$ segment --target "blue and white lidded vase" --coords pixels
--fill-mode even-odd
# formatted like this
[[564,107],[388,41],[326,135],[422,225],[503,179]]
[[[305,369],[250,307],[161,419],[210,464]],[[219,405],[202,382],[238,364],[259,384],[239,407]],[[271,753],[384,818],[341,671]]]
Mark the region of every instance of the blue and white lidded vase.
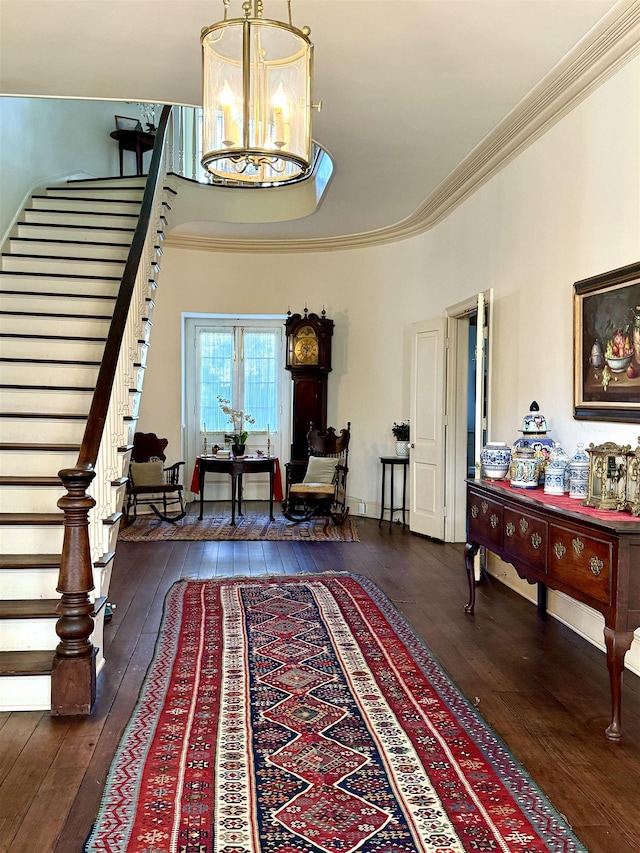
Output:
[[565,489],[565,474],[569,460],[568,454],[563,449],[557,441],[553,446],[549,454],[549,459],[545,470],[544,493],[554,495],[564,495]]
[[589,456],[584,449],[584,445],[579,442],[576,453],[569,462],[570,479],[569,498],[578,499],[586,500],[588,491]]
[[484,477],[489,479],[500,480],[505,478],[509,470],[511,458],[511,448],[504,442],[489,442],[482,450],[480,456]]

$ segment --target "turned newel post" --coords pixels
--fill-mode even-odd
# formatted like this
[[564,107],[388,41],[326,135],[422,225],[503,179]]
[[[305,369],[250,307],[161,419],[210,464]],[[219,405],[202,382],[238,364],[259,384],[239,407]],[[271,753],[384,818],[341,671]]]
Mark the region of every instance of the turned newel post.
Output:
[[52,676],[51,715],[89,714],[95,700],[96,672],[95,662],[96,650],[89,639],[93,631],[94,623],[92,616],[94,606],[88,595],[94,588],[89,535],[89,512],[96,502],[86,491],[96,474],[92,467],[60,470],[59,475],[68,493],[58,501],[58,507],[64,511],[64,537],[57,591],[61,594],[56,631],[60,639],[55,655]]

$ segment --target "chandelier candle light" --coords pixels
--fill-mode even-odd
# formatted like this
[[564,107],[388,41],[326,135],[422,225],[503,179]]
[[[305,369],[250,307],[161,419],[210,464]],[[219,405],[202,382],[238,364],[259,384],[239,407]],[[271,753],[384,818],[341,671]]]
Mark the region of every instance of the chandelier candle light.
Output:
[[311,161],[311,99],[313,47],[308,26],[298,29],[292,25],[290,0],[287,2],[289,23],[263,18],[263,0],[247,0],[242,5],[244,18],[227,18],[231,0],[223,0],[224,20],[203,29],[201,35],[203,71],[203,119],[202,166],[215,177],[236,181],[242,184],[269,185],[303,178],[309,170]]

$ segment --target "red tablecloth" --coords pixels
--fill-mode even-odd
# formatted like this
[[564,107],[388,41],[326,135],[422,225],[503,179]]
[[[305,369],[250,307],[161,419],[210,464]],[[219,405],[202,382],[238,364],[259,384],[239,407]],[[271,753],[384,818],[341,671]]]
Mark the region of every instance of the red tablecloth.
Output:
[[[529,490],[514,488],[513,491],[533,498],[546,504],[605,520],[610,520],[614,517],[621,521],[634,521],[640,523],[640,517],[635,517],[627,512],[618,512],[614,510],[600,510],[590,507],[583,506],[581,500],[571,498],[566,495],[553,495],[545,493],[542,486],[537,488]],[[498,486],[507,490],[512,489],[509,481],[501,481],[489,479],[482,479],[488,484]]]
[[[279,460],[276,456],[274,459],[275,465],[273,495],[274,501],[279,502],[283,500],[283,490]],[[199,494],[199,474],[198,457],[195,462],[192,477],[190,489],[195,494]]]

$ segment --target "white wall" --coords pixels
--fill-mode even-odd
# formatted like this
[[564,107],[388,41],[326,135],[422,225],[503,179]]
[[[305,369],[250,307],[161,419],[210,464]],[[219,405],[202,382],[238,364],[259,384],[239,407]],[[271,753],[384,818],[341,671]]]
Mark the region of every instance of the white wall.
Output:
[[[410,323],[443,314],[446,307],[490,286],[495,290],[493,439],[512,441],[533,398],[539,402],[555,438],[570,452],[576,443],[607,440],[636,444],[639,426],[573,420],[573,353],[572,282],[640,260],[640,58],[626,65],[435,228],[412,240],[369,249],[301,255],[244,255],[190,251],[166,246],[139,428],[163,431],[177,447],[181,438],[181,312],[270,313],[321,309],[323,304],[335,324],[333,371],[329,380],[329,424],[353,423],[350,485],[351,501],[379,502],[380,475],[378,455],[392,452],[391,422],[408,417]],[[590,610],[552,593],[550,609],[602,646],[601,619]],[[500,564],[495,570],[529,597],[533,589],[519,580],[510,567]],[[640,672],[640,645],[637,640],[627,660]]]
[[[0,198],[0,243],[31,191],[46,181],[61,180],[72,174],[83,172],[91,176],[119,175],[118,154],[118,143],[108,136],[115,128],[114,114],[138,117],[138,106],[112,102],[24,98],[0,98]],[[135,171],[133,160],[125,162],[125,170]],[[124,155],[133,159],[133,153]]]

